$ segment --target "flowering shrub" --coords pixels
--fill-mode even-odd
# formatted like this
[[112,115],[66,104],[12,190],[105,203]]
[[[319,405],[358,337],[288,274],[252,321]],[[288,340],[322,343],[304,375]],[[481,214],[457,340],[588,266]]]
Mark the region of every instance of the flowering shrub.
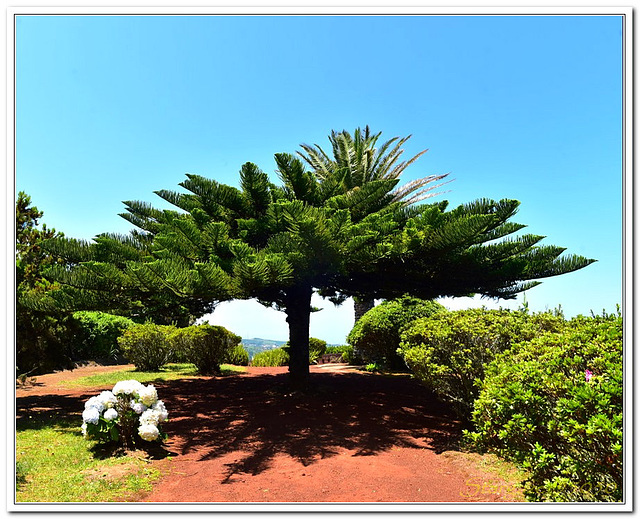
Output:
[[617,315],[591,318],[579,317],[568,322],[565,330],[559,333],[550,333],[516,345],[511,350],[500,355],[488,366],[480,394],[474,405],[473,422],[477,430],[466,433],[467,443],[480,450],[488,450],[521,464],[530,474],[525,487],[525,494],[530,500],[547,501],[622,501],[623,464],[623,393],[622,318]]
[[120,443],[130,448],[136,444],[139,438],[147,442],[160,441],[167,439],[159,424],[168,419],[168,413],[162,400],[159,400],[155,387],[151,384],[146,386],[136,380],[129,380],[116,383],[112,391],[103,391],[98,395],[90,398],[85,404],[85,408],[82,414],[83,419],[82,432],[87,439],[96,440],[103,443],[112,442]]

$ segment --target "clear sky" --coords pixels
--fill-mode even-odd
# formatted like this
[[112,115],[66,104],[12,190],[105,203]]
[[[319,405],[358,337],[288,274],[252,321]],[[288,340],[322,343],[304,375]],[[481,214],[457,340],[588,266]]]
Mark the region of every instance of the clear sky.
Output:
[[[241,164],[251,160],[275,178],[273,153],[298,151],[300,143],[327,145],[330,130],[350,130],[367,125],[387,138],[413,134],[405,148],[410,156],[427,147],[430,151],[406,171],[403,181],[438,173],[450,173],[449,191],[440,197],[453,206],[479,198],[515,198],[523,203],[513,221],[527,224],[526,232],[548,236],[540,243],[557,245],[599,261],[581,271],[550,279],[525,294],[531,310],[562,307],[567,315],[614,310],[622,300],[622,22],[618,16],[27,16],[19,16],[16,23],[16,191],[24,190],[44,215],[42,221],[71,237],[89,239],[102,232],[128,232],[132,226],[119,216],[125,200],[141,200],[167,207],[152,191],[177,188],[186,173],[195,173],[237,186]],[[250,301],[220,305],[212,320],[247,338],[288,339],[284,316]],[[337,309],[325,302],[326,309],[312,316],[311,335],[341,344],[353,324],[352,303]],[[524,300],[521,295],[516,302],[446,301],[451,308],[473,305],[516,307]]]

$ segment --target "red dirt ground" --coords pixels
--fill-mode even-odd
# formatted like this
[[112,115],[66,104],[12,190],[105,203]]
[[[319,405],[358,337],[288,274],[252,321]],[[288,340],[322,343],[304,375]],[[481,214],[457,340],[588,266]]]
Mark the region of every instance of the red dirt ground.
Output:
[[[154,384],[171,415],[163,428],[168,434],[164,455],[150,461],[163,473],[153,490],[138,499],[145,502],[177,502],[200,503],[220,502],[371,503],[493,502],[522,501],[522,494],[499,476],[481,467],[477,461],[454,451],[461,427],[447,407],[437,401],[429,391],[406,376],[382,376],[361,372],[344,365],[311,366],[313,388],[305,394],[289,392],[286,368],[249,368],[247,373],[222,377],[198,377]],[[124,366],[92,366],[37,377],[35,385],[17,388],[17,418],[41,413],[77,416],[80,425],[83,403],[98,390],[111,388],[72,389],[61,386],[62,381],[103,371],[122,370]]]

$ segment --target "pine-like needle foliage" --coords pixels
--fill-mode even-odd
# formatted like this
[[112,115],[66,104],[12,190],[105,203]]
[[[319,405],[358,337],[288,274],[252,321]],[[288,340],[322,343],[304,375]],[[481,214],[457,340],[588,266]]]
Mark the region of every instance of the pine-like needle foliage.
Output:
[[365,131],[346,146],[345,134],[333,134],[334,146],[346,163],[345,167],[329,170],[329,159],[320,153],[308,157],[314,169],[307,171],[302,160],[291,153],[275,155],[281,185],[277,186],[254,163],[242,165],[239,189],[193,174],[179,185],[187,192],[157,191],[158,195],[177,208],[161,211],[141,202],[127,202],[124,216],[138,228],[128,236],[100,234],[93,243],[55,238],[46,246],[74,267],[52,268],[48,274],[64,287],[50,301],[94,307],[128,306],[139,312],[200,316],[221,300],[253,298],[286,312],[290,330],[290,373],[303,380],[308,373],[308,332],[311,294],[316,291],[339,302],[348,296],[390,298],[405,294],[426,298],[478,294],[506,299],[537,284],[540,278],[559,275],[585,267],[593,261],[579,256],[565,256],[561,247],[537,245],[543,237],[530,235],[512,236],[524,226],[509,221],[520,203],[513,200],[479,200],[447,211],[447,202],[409,206],[414,187],[398,187],[398,176],[406,163],[396,163],[399,155],[393,140],[382,145],[381,152],[371,153],[371,142],[378,138]]

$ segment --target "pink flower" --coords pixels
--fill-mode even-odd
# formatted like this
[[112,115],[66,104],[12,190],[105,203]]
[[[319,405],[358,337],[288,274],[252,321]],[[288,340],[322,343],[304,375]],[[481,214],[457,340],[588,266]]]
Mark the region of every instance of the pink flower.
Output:
[[587,369],[585,372],[585,376],[586,382],[590,382],[591,379],[593,375],[591,371]]

